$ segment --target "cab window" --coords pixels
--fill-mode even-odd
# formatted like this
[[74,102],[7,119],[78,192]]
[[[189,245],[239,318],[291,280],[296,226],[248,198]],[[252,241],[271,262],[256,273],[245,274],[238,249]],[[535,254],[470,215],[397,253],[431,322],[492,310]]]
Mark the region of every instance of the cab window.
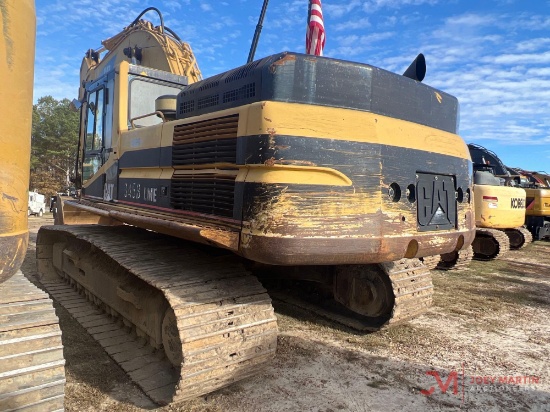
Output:
[[104,100],[105,88],[99,89],[88,93],[87,106],[86,128],[85,145],[85,149],[82,167],[82,177],[84,182],[91,178],[99,169],[103,163],[102,158],[104,135]]

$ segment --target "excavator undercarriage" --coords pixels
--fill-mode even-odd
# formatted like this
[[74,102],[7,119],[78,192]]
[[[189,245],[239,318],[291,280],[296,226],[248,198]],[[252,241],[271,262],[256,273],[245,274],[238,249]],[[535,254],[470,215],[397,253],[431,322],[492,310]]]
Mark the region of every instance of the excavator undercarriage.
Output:
[[[190,243],[130,226],[103,227],[95,225],[41,227],[37,242],[37,257],[43,285],[88,331],[151,399],[160,404],[189,399],[212,391],[254,374],[276,354],[277,324],[269,295],[257,278],[245,269],[240,259],[230,252]],[[418,259],[403,259],[378,265],[344,265],[335,267],[333,277],[334,298],[326,305],[314,305],[297,295],[275,294],[276,298],[306,309],[358,330],[370,331],[405,321],[424,313],[431,305],[433,288],[429,271]],[[262,271],[257,269],[256,273],[262,277]]]
[[[88,331],[152,399],[160,404],[189,399],[227,385],[253,374],[276,354],[277,326],[270,298],[258,280],[243,269],[234,255],[209,248],[128,226],[118,227],[89,226],[42,226],[37,242],[38,266],[44,275],[42,282],[47,289]],[[85,296],[98,310],[85,304],[81,296]]]

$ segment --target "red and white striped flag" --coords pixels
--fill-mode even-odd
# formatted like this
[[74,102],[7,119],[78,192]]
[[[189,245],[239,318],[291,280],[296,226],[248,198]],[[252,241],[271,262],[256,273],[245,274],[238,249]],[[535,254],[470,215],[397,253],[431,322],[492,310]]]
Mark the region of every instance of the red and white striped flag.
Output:
[[323,49],[325,45],[325,32],[321,4],[321,0],[309,0],[308,19],[306,35],[306,54],[323,56]]

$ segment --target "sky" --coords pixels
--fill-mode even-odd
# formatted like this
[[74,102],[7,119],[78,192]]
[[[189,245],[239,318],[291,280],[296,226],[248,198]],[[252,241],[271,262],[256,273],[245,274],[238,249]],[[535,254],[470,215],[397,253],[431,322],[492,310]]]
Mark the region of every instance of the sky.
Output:
[[[402,74],[419,52],[426,56],[427,73],[423,82],[458,97],[460,105],[460,134],[467,143],[477,143],[495,152],[507,166],[550,172],[550,0],[322,0],[326,37],[324,56],[364,63]],[[147,7],[157,7],[162,12],[165,24],[191,45],[205,78],[246,63],[263,0],[210,1],[174,0],[36,0],[37,28],[34,99],[49,95],[57,99],[77,97],[80,64],[86,50],[99,48],[102,41],[121,31]],[[270,0],[255,57],[260,58],[283,51],[304,52],[308,0]],[[156,13],[150,12],[143,17],[158,24]]]

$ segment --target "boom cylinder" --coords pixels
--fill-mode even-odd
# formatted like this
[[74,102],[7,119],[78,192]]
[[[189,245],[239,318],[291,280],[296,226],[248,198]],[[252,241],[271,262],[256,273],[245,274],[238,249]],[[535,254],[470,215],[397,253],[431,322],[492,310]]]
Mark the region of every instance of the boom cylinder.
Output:
[[35,7],[34,0],[2,0],[0,4],[0,32],[4,33],[0,41],[0,77],[2,81],[0,92],[0,162],[1,166],[0,171],[0,284],[17,272],[26,253],[28,242],[27,210],[28,206],[28,193],[30,166],[30,154],[34,65],[35,19]]

